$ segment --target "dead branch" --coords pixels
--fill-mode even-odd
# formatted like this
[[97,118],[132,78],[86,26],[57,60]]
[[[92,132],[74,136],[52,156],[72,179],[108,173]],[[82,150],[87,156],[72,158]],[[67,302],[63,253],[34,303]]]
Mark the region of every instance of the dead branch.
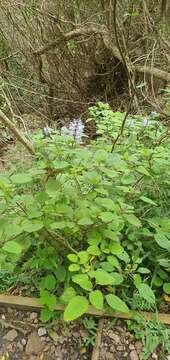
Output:
[[[88,28],[86,27],[81,27],[73,30],[69,32],[65,33],[61,30],[59,37],[55,40],[48,44],[34,51],[33,55],[42,55],[47,52],[53,49],[59,44],[63,41],[67,42],[68,41],[77,38],[81,36],[100,35],[106,48],[111,52],[111,54],[121,62],[123,61],[119,49],[111,43],[110,38],[110,34],[108,30],[103,26],[104,27],[89,26]],[[150,75],[168,82],[170,82],[170,73],[166,71],[159,69],[155,67],[143,66],[136,66],[132,65],[131,68],[134,72],[143,73]]]
[[104,322],[104,320],[102,317],[99,321],[98,331],[97,332],[96,339],[92,354],[91,360],[99,360],[100,353],[100,349],[102,334]]
[[25,138],[16,127],[8,117],[0,110],[0,120],[5,127],[7,127],[18,140],[19,141],[25,146],[30,153],[31,155],[35,155],[35,152],[33,147],[30,141]]

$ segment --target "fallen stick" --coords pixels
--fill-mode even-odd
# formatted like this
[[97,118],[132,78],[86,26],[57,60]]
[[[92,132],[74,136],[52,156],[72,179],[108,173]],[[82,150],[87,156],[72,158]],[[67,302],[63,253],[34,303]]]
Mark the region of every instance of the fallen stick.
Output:
[[[128,314],[111,311],[110,312],[103,310],[98,310],[91,306],[89,306],[87,312],[85,314],[102,317],[100,316],[107,317],[119,318],[126,319],[135,319],[135,317],[140,315],[142,316],[147,320],[155,320],[155,319],[165,324],[170,325],[170,314],[160,313],[145,312],[133,311],[130,310]],[[2,306],[6,306],[20,308],[28,310],[37,310],[37,311],[43,308],[43,305],[41,305],[39,299],[28,297],[17,296],[9,295],[5,295],[1,294],[0,297],[0,305]],[[64,311],[66,306],[62,304],[58,304],[55,306],[55,310],[60,311]]]
[[11,131],[16,138],[22,143],[29,152],[31,155],[35,155],[35,151],[30,141],[25,138],[25,136],[20,133],[20,132],[9,118],[0,110],[0,122]]
[[100,349],[102,334],[104,322],[104,319],[100,319],[99,322],[98,330],[97,332],[95,344],[93,348],[93,350],[91,360],[99,360],[100,354]]

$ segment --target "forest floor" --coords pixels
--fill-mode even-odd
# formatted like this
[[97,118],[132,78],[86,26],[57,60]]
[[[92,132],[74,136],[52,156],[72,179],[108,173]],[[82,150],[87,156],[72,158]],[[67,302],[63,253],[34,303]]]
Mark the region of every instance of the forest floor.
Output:
[[[93,347],[91,343],[95,340],[95,335],[92,335],[85,326],[84,327],[81,320],[67,325],[58,320],[48,325],[43,325],[39,320],[38,312],[33,312],[19,311],[15,309],[0,307],[0,359],[7,360],[92,360],[92,351]],[[105,318],[102,333],[98,360],[139,360],[142,347],[142,342],[135,339],[133,333],[129,332],[125,323],[122,320],[112,321]],[[157,360],[162,359],[158,352],[154,352],[149,359],[153,359]],[[163,359],[170,360],[169,355]],[[96,319],[96,329],[98,322]]]

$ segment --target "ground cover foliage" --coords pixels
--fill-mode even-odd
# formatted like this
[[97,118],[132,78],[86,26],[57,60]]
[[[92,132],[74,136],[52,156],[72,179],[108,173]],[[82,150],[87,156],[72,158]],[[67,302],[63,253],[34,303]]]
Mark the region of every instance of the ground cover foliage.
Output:
[[59,131],[50,131],[46,137],[41,131],[34,134],[33,138],[36,154],[31,166],[17,164],[15,168],[0,176],[0,231],[1,243],[0,262],[1,290],[14,285],[21,287],[25,293],[40,296],[40,301],[45,306],[41,314],[42,321],[47,321],[52,317],[54,308],[58,301],[67,305],[63,316],[66,321],[74,320],[86,312],[90,303],[97,309],[110,309],[122,312],[128,312],[130,308],[135,309],[155,310],[162,301],[162,295],[168,298],[170,291],[170,262],[169,258],[170,248],[170,228],[169,215],[170,193],[169,187],[170,183],[169,154],[170,144],[167,128],[159,120],[159,114],[153,112],[148,116],[129,116],[124,123],[125,113],[113,112],[107,104],[100,103],[90,108],[88,121],[95,121],[98,138],[86,144],[77,144],[73,136],[61,135]]

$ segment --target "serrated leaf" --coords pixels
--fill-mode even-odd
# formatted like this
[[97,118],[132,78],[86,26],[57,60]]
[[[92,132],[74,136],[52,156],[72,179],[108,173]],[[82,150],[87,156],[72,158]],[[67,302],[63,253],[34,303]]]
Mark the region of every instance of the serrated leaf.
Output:
[[76,274],[78,275],[74,275],[72,278],[72,281],[79,285],[82,288],[88,291],[91,291],[92,289],[92,284],[90,280],[89,279],[87,274]]
[[169,295],[170,293],[170,283],[166,282],[168,283],[164,283],[163,288],[164,292]]
[[155,302],[155,296],[153,291],[149,285],[142,283],[137,285],[135,284],[138,290],[140,297],[144,299],[148,302],[154,304]]
[[81,296],[75,296],[75,297],[71,299],[66,308],[64,312],[64,320],[67,321],[72,321],[76,319],[86,313],[89,304],[87,299],[85,297]]
[[22,248],[20,244],[17,242],[13,240],[9,241],[8,241],[3,245],[2,249],[7,252],[10,253],[18,255],[19,254],[22,252]]
[[126,304],[117,296],[113,294],[110,294],[106,295],[106,300],[109,306],[113,309],[118,312],[128,313],[129,311],[129,310]]
[[91,292],[89,296],[89,299],[91,303],[96,309],[101,310],[103,309],[103,295],[101,291],[99,290],[95,290]]

